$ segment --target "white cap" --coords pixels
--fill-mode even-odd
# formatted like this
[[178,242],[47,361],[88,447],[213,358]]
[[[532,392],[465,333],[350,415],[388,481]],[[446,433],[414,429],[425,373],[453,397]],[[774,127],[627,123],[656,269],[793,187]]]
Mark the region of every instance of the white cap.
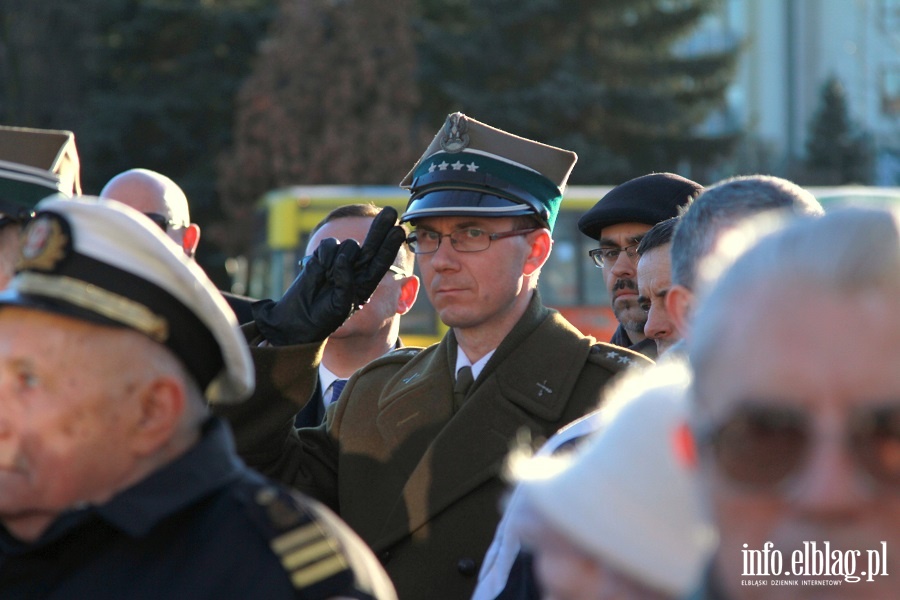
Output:
[[200,267],[192,260],[153,223],[138,212],[118,202],[94,198],[70,199],[51,197],[38,203],[36,216],[26,227],[16,275],[5,292],[0,293],[0,305],[10,304],[43,310],[97,323],[131,328],[166,346],[184,363],[210,402],[229,403],[241,401],[253,391],[254,369],[247,345],[231,309]]
[[697,584],[715,543],[714,529],[702,510],[697,480],[691,464],[677,458],[676,447],[686,434],[687,406],[685,395],[687,376],[672,378],[658,375],[658,369],[642,372],[642,380],[656,382],[632,398],[615,397],[608,425],[576,451],[572,457],[535,458],[516,469],[516,474],[525,503],[573,543],[604,564],[645,585],[676,596],[686,595]]

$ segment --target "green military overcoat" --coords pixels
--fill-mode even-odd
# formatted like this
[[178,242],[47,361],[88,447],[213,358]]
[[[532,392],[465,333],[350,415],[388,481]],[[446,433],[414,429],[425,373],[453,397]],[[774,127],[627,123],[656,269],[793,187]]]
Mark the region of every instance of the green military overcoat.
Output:
[[252,467],[328,504],[374,549],[394,582],[400,599],[465,599],[471,596],[480,564],[494,534],[506,485],[502,479],[505,459],[520,433],[527,431],[532,441],[544,439],[598,405],[602,390],[614,375],[631,365],[651,363],[639,354],[585,337],[554,310],[544,307],[536,293],[525,314],[491,357],[459,410],[453,414],[453,391],[457,344],[452,330],[439,343],[425,349],[398,349],[360,369],[349,381],[339,401],[330,406],[325,423],[321,427],[297,430],[292,427],[294,415],[314,391],[322,345],[253,349],[258,371],[256,394],[245,404],[215,409],[231,420],[240,453]]

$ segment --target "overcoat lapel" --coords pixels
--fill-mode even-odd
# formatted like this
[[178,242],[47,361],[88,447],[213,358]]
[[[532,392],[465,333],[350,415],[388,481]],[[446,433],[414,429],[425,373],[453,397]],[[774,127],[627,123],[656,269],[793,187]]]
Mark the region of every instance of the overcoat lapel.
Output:
[[[377,424],[388,443],[406,443],[402,456],[395,456],[398,467],[408,471],[408,476],[375,547],[383,548],[408,535],[479,486],[499,474],[518,431],[523,428],[551,434],[564,411],[571,391],[590,350],[592,340],[584,337],[555,312],[544,308],[536,296],[523,317],[497,350],[476,381],[466,401],[457,414],[452,414],[452,369],[456,359],[457,346],[452,330],[422,364],[409,364],[392,382],[392,391],[382,396]],[[412,440],[405,432],[425,426],[428,434]],[[553,348],[555,353],[548,356],[546,348]]]

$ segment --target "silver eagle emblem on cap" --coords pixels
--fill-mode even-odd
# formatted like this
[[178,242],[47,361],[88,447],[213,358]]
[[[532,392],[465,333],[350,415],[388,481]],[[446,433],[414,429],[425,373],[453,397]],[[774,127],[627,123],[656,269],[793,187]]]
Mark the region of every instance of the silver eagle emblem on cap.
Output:
[[450,153],[455,153],[460,152],[469,145],[469,136],[467,132],[468,128],[465,115],[461,113],[455,113],[449,116],[444,126],[444,134],[440,141],[440,145],[443,150]]

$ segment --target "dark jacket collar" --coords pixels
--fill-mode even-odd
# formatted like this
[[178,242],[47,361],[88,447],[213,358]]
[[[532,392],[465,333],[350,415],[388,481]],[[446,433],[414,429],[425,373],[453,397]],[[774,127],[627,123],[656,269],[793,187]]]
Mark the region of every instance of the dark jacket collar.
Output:
[[246,468],[235,453],[232,437],[224,421],[212,417],[203,424],[200,440],[185,453],[128,489],[124,490],[102,505],[74,509],[59,517],[34,544],[24,544],[13,537],[0,526],[0,548],[4,551],[27,551],[29,546],[41,546],[59,538],[91,518],[99,518],[130,536],[139,537],[146,535],[161,520],[219,489],[237,477]]

